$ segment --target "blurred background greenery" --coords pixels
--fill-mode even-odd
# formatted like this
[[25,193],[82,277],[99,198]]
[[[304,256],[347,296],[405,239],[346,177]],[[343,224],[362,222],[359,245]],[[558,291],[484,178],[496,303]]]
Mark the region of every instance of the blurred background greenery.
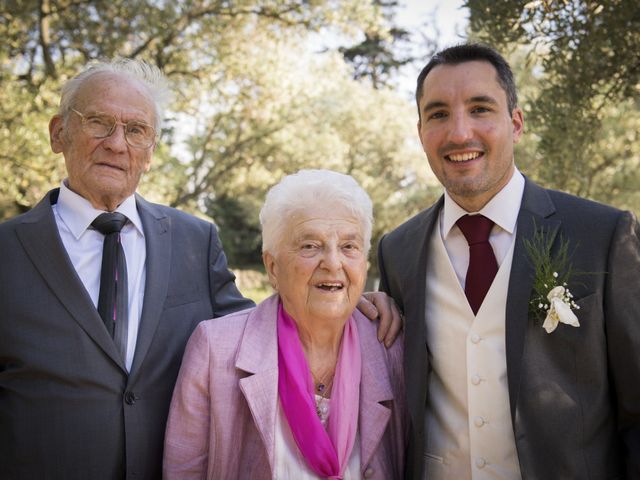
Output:
[[466,40],[480,40],[499,48],[513,64],[526,120],[526,135],[516,150],[516,163],[525,174],[546,185],[640,213],[640,114],[640,4],[635,0],[565,1],[463,0],[458,14],[466,20],[458,38],[440,34],[456,19],[437,14],[437,2],[419,2],[433,5],[433,12],[411,29],[399,20],[416,0],[351,0],[17,0],[0,2],[0,202],[0,220],[25,212],[64,177],[63,159],[51,153],[48,143],[47,121],[56,112],[60,85],[92,60],[119,56],[143,59],[162,68],[176,91],[150,173],[145,177],[139,191],[148,198],[215,220],[232,268],[237,271],[241,290],[256,300],[270,292],[261,270],[258,212],[266,190],[284,175],[304,167],[329,168],[353,175],[369,193],[374,201],[375,220],[370,279],[376,277],[375,244],[379,236],[430,204],[442,193],[421,151],[415,130],[417,117],[406,74],[417,71],[438,48]]

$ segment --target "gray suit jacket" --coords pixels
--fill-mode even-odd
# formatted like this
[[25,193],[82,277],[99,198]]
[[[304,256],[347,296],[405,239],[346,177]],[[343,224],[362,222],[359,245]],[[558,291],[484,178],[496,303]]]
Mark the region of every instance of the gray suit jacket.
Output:
[[[574,479],[640,479],[640,227],[632,214],[562,193],[543,189],[527,179],[517,226],[516,242],[506,305],[506,344],[508,387],[512,422],[522,475],[525,480]],[[411,420],[406,478],[421,479],[425,443],[424,420],[429,368],[429,355],[426,347],[425,292],[426,265],[429,260],[428,242],[443,203],[442,198],[435,205],[414,217],[381,239],[379,246],[381,288],[393,297],[405,314],[405,370],[408,408]],[[558,232],[553,246],[557,250],[559,235],[566,239],[575,250],[572,260],[574,270],[593,273],[578,277],[569,286],[581,308],[577,313],[581,326],[577,328],[561,325],[550,335],[541,328],[542,321],[529,316],[528,307],[534,276],[523,242],[534,234],[534,221],[537,228]]]
[[214,225],[173,209],[149,203],[140,197],[136,199],[145,234],[147,252],[144,302],[135,355],[130,375],[126,371],[113,342],[72,265],[60,238],[51,207],[57,200],[58,190],[52,190],[33,210],[0,225],[0,477],[4,479],[158,479],[161,475],[163,439],[170,400],[186,343],[192,331],[201,320],[224,315],[254,305],[237,291]]

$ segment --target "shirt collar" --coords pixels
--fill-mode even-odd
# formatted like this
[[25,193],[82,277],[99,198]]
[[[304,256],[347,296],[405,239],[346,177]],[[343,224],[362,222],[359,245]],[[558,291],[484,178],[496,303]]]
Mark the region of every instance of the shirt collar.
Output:
[[[65,180],[61,182],[59,195],[56,206],[57,212],[62,220],[76,239],[80,238],[82,234],[86,231],[97,216],[106,212],[94,208],[88,200],[69,189]],[[131,195],[124,200],[116,209],[115,211],[126,215],[130,222],[144,238],[144,233],[141,220],[137,210],[135,199],[135,195]]]
[[478,212],[468,212],[458,205],[451,197],[445,189],[444,196],[444,204],[442,220],[442,232],[443,238],[446,238],[450,231],[456,223],[459,218],[470,213],[478,213],[483,215],[491,220],[497,225],[512,235],[515,231],[515,228],[524,190],[525,181],[523,176],[516,167],[514,173],[508,183]]

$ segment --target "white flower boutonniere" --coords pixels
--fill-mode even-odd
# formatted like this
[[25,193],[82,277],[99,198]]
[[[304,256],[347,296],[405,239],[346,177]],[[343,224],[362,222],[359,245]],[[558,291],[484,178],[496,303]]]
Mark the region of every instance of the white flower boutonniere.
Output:
[[542,326],[548,333],[552,333],[557,327],[559,322],[576,327],[580,326],[578,319],[571,309],[580,309],[572,299],[572,295],[566,287],[562,286],[556,286],[551,290],[547,296],[549,303],[548,305],[539,304],[547,311],[546,317]]
[[524,244],[531,262],[534,268],[535,274],[532,297],[530,301],[530,311],[536,318],[545,318],[542,326],[547,333],[552,333],[557,327],[560,322],[578,328],[580,324],[573,310],[578,310],[579,306],[574,302],[573,297],[567,285],[572,275],[572,266],[570,262],[569,245],[566,239],[560,238],[559,249],[555,255],[551,255],[551,248],[556,231],[545,233],[534,226],[534,237],[530,240],[525,240]]

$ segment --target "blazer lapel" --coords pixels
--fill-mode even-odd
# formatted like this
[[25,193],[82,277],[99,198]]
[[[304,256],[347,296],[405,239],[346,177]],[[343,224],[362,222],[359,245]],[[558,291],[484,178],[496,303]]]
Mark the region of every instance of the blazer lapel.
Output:
[[235,365],[237,369],[247,372],[248,376],[240,379],[240,388],[251,412],[254,423],[259,432],[265,448],[272,474],[275,467],[275,428],[277,408],[278,387],[277,338],[277,315],[278,295],[273,295],[262,303],[249,315],[239,349]]
[[[249,315],[235,364],[237,368],[250,374],[240,380],[240,387],[249,407],[256,427],[259,431],[266,450],[272,473],[275,465],[275,426],[278,401],[277,328],[277,314],[278,296],[274,295],[261,304]],[[360,335],[360,343],[363,354],[359,414],[361,465],[367,465],[382,439],[391,415],[391,410],[382,403],[394,400],[386,367],[375,362],[376,355],[365,355],[369,351],[374,351],[381,347],[374,335]],[[355,312],[358,323],[370,322],[359,313]],[[364,331],[365,325],[358,330]]]
[[392,402],[394,399],[387,369],[380,356],[372,354],[382,348],[374,335],[363,333],[370,329],[370,325],[365,325],[371,321],[362,316],[358,310],[354,314],[358,323],[362,362],[361,384],[360,389],[359,419],[361,470],[370,463],[371,458],[378,447],[386,429],[391,416],[391,409],[382,402]]
[[401,243],[396,248],[401,252],[405,252],[404,275],[402,298],[406,298],[407,302],[400,306],[408,320],[405,329],[405,341],[404,366],[407,389],[407,405],[414,427],[421,429],[424,422],[425,406],[427,392],[428,364],[427,333],[426,329],[425,308],[427,253],[429,242],[434,228],[437,228],[439,213],[444,203],[444,196],[437,203],[425,211],[422,217],[411,230],[407,231]]
[[512,422],[515,426],[515,419],[519,388],[521,377],[521,363],[527,328],[529,321],[529,302],[531,295],[535,272],[529,258],[523,241],[531,240],[536,229],[542,229],[546,232],[556,232],[561,224],[559,220],[550,218],[555,214],[555,208],[549,196],[545,190],[526,178],[525,186],[522,203],[517,222],[517,230],[506,307],[506,319],[505,332],[508,387]]
[[55,189],[49,192],[39,204],[23,217],[23,222],[16,227],[16,233],[27,254],[51,290],[70,313],[73,318],[87,334],[122,370],[126,371],[124,364],[90,297],[71,262],[60,237],[51,206],[56,202],[59,190]]
[[160,320],[168,287],[172,252],[171,233],[171,221],[160,209],[146,201],[140,196],[136,194],[136,202],[143,226],[145,238],[146,252],[146,258],[145,265],[146,273],[144,297],[139,330],[134,358],[131,370],[131,381],[133,381],[149,349]]

